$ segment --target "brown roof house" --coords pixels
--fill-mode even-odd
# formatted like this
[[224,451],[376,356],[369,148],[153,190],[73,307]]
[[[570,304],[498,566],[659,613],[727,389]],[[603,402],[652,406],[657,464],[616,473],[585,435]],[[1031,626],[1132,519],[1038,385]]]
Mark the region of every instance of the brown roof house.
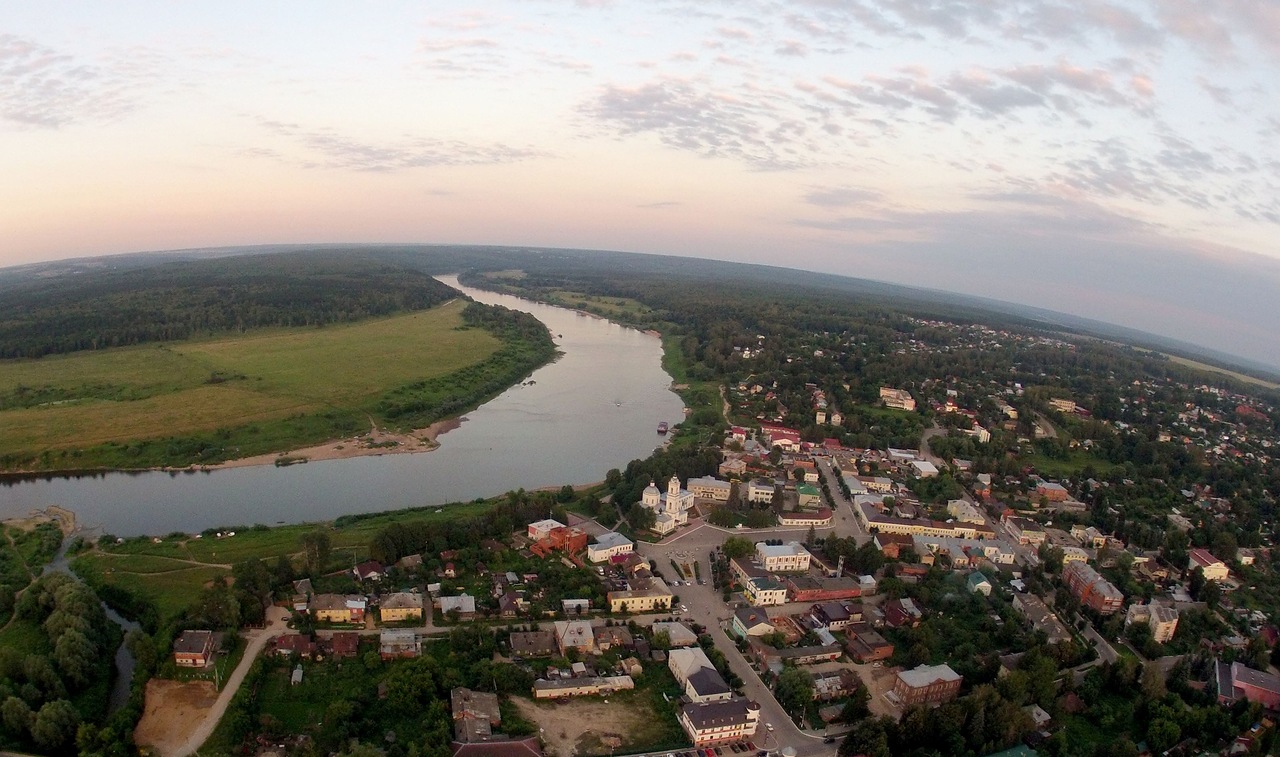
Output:
[[215,640],[213,632],[205,630],[190,630],[182,632],[173,644],[173,653],[175,664],[184,667],[205,667],[212,661],[212,657],[215,650]]

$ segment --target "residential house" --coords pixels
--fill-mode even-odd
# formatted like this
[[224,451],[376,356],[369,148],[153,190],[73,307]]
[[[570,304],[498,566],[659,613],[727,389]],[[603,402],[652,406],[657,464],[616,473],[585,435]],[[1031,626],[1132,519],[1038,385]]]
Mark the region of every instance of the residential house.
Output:
[[919,625],[923,615],[922,611],[917,607],[912,599],[907,598],[889,600],[881,606],[885,616],[885,623],[889,628],[915,627]]
[[810,565],[810,555],[799,542],[793,541],[786,544],[778,545],[771,545],[764,542],[757,542],[756,547],[757,556],[765,570],[772,573],[777,572],[803,572],[808,570]]
[[1017,593],[1012,600],[1013,607],[1023,615],[1033,628],[1044,632],[1049,644],[1055,644],[1071,640],[1072,636],[1070,632],[1066,627],[1039,597],[1033,594]]
[[628,590],[607,592],[607,598],[610,604],[610,611],[616,613],[620,612],[637,613],[670,610],[674,596],[663,580],[655,576],[644,578],[639,577],[628,581]]
[[788,593],[788,600],[792,602],[815,602],[858,598],[863,594],[860,580],[850,577],[815,577],[807,575],[793,575],[786,578]]
[[465,593],[457,596],[442,596],[437,599],[436,603],[445,617],[449,618],[451,613],[456,613],[458,620],[474,620],[476,615],[475,598]]
[[730,743],[753,737],[756,733],[760,720],[760,707],[756,702],[740,697],[730,699],[700,703],[691,702],[682,706],[678,718],[680,724],[696,747],[704,747]]
[[424,603],[423,597],[420,593],[398,592],[385,596],[382,600],[379,608],[381,623],[395,623],[423,619]]
[[1060,548],[1062,552],[1062,559],[1064,564],[1072,562],[1086,562],[1090,559],[1088,554],[1083,548],[1072,546],[1064,546]]
[[555,655],[558,650],[556,635],[551,631],[529,631],[525,632],[511,632],[509,642],[513,655],[524,657],[541,657]]
[[182,667],[202,668],[208,665],[212,660],[214,649],[214,633],[206,630],[189,630],[182,632],[173,644],[173,655],[175,664]]
[[380,562],[373,560],[369,560],[358,564],[353,567],[352,572],[357,581],[379,581],[386,576],[386,572],[384,567]]
[[668,655],[668,665],[677,682],[683,689],[690,701],[699,702],[726,700],[733,696],[732,691],[701,648],[695,647],[671,650]]
[[418,657],[421,652],[421,646],[416,633],[413,629],[383,629],[380,634],[380,652],[382,659],[386,660]]
[[360,636],[357,632],[343,631],[332,633],[329,639],[329,646],[330,652],[334,657],[341,658],[350,658],[355,657],[358,653]]
[[683,623],[677,622],[654,622],[651,627],[653,634],[666,633],[670,646],[674,648],[697,645],[697,635]]
[[1064,566],[1062,577],[1068,589],[1085,605],[1102,614],[1111,614],[1119,610],[1123,603],[1123,594],[1089,565],[1079,562],[1071,562]]
[[743,595],[751,605],[764,606],[773,606],[786,604],[787,598],[787,590],[785,586],[771,577],[752,578],[743,584]]
[[1190,550],[1189,557],[1188,571],[1193,571],[1197,568],[1202,569],[1205,580],[1220,581],[1225,580],[1230,573],[1225,563],[1214,556],[1207,550],[1200,548]]
[[346,596],[335,594],[320,594],[313,595],[308,605],[308,609],[314,620],[318,622],[352,624],[363,623],[367,605],[366,599],[355,595]]
[[632,541],[621,534],[614,532],[608,532],[595,538],[597,542],[587,547],[587,559],[594,564],[606,561],[618,556],[633,553],[634,545]]
[[975,571],[969,575],[966,583],[970,592],[975,593],[980,593],[986,596],[990,596],[993,587],[991,583],[982,572]]
[[634,649],[634,640],[631,632],[623,625],[598,627],[594,629],[595,644],[601,652],[614,648]]
[[723,502],[730,498],[732,486],[730,482],[721,480],[711,476],[706,476],[697,478],[690,478],[687,483],[688,490],[693,493],[695,497]]
[[914,549],[913,537],[909,534],[901,533],[890,533],[880,532],[873,535],[873,543],[888,559],[899,560],[903,549]]
[[919,704],[937,705],[957,698],[963,678],[948,666],[942,665],[921,665],[913,669],[898,672],[894,685],[893,694],[902,707],[907,707]]
[[811,609],[811,616],[828,629],[834,631],[843,630],[854,622],[849,610],[840,602],[832,601],[813,605]]
[[1070,496],[1068,490],[1060,484],[1051,482],[1041,481],[1037,483],[1035,494],[1037,498],[1041,498],[1049,502],[1062,502],[1067,500]]
[[830,671],[811,674],[813,679],[813,699],[821,701],[828,701],[849,696],[856,692],[860,685],[860,679],[854,671],[847,670]]
[[953,499],[948,502],[947,509],[947,513],[953,518],[959,521],[968,523],[981,524],[985,524],[985,519],[980,511],[966,500],[960,499]]
[[881,387],[879,391],[881,400],[889,408],[907,411],[914,411],[916,408],[916,402],[909,392],[902,389],[887,387]]
[[856,623],[851,626],[846,633],[846,649],[849,655],[859,663],[865,664],[872,662],[886,660],[893,656],[894,646],[866,623]]
[[495,693],[473,691],[469,689],[459,687],[451,690],[450,695],[451,708],[454,725],[455,741],[463,743],[477,743],[509,740],[504,734],[495,733],[493,729],[499,726],[502,721],[498,697]]
[[914,460],[909,463],[912,471],[918,478],[926,478],[935,477],[939,474],[939,470],[933,463],[921,460]]
[[1129,606],[1126,616],[1125,625],[1127,627],[1136,623],[1148,625],[1151,630],[1153,638],[1157,643],[1166,643],[1171,640],[1176,632],[1180,612],[1176,608],[1155,604],[1142,604],[1136,603]]
[[747,638],[766,635],[776,630],[763,607],[740,607],[735,610],[732,625],[733,632],[743,639]]
[[535,699],[543,699],[552,698],[557,699],[580,696],[607,695],[617,691],[634,689],[634,680],[628,675],[616,676],[554,679],[550,680],[539,679],[533,683],[533,695]]
[[1238,662],[1228,664],[1218,661],[1215,668],[1219,703],[1229,705],[1243,699],[1263,705],[1268,710],[1280,710],[1280,677],[1270,673],[1254,670]]
[[312,658],[318,651],[318,644],[311,636],[302,634],[284,634],[273,639],[273,648],[276,655],[284,657],[296,656],[306,658]]
[[587,621],[577,620],[573,621],[555,621],[554,626],[557,647],[562,655],[567,655],[570,649],[576,650],[581,653],[593,654],[597,653],[594,634],[591,624]]
[[1015,539],[1021,544],[1037,546],[1045,542],[1046,534],[1042,526],[1034,521],[1019,517],[1009,517],[1004,520],[1011,537]]
[[831,525],[833,514],[831,508],[822,507],[812,512],[795,511],[778,514],[778,524],[783,527],[826,527]]
[[537,542],[547,538],[552,530],[556,528],[564,528],[565,525],[553,519],[545,519],[529,524],[527,530],[527,536],[530,541]]

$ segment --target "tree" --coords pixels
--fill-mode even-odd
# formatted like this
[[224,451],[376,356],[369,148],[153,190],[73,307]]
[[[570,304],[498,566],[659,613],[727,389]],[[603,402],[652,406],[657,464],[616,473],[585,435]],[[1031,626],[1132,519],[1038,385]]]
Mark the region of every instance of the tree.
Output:
[[775,691],[779,704],[793,716],[801,715],[813,699],[813,684],[812,677],[805,671],[796,667],[788,667],[783,670],[775,686]]
[[860,682],[857,688],[851,695],[841,710],[839,719],[845,723],[855,723],[864,719],[870,714],[869,706],[870,694],[865,685]]
[[77,630],[68,630],[62,634],[55,645],[54,658],[61,672],[78,687],[85,687],[92,679],[94,667],[98,657],[97,647],[85,634]]
[[314,531],[302,535],[300,540],[303,551],[305,569],[312,575],[320,575],[328,561],[331,550],[331,541],[328,533],[321,531]]
[[69,701],[59,699],[45,704],[36,715],[31,727],[31,735],[36,744],[45,750],[55,750],[72,741],[75,737],[80,721],[79,714]]
[[641,530],[652,529],[656,523],[656,513],[651,509],[638,502],[634,502],[627,510],[627,519],[631,526],[638,531]]
[[896,734],[898,727],[894,721],[886,717],[863,720],[852,727],[838,749],[839,757],[854,757],[859,754],[868,757],[893,757],[889,745],[889,734]]
[[754,545],[748,538],[737,536],[730,536],[724,542],[721,549],[726,558],[732,559],[746,557],[754,553],[755,549]]
[[1147,741],[1153,753],[1158,754],[1163,752],[1179,742],[1181,735],[1181,729],[1176,721],[1165,718],[1160,718],[1152,721],[1147,732]]
[[25,736],[31,727],[34,717],[31,709],[27,703],[19,697],[10,695],[0,707],[0,720],[9,733],[20,738]]

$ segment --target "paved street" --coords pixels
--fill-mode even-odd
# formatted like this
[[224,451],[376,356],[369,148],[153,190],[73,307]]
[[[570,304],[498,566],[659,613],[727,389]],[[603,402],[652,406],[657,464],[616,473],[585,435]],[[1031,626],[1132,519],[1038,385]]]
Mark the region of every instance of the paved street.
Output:
[[[673,590],[688,609],[684,618],[707,626],[718,650],[724,655],[732,671],[744,681],[744,694],[761,705],[762,722],[773,726],[772,733],[764,727],[754,740],[758,747],[772,749],[792,745],[801,757],[834,754],[837,744],[823,744],[823,733],[807,732],[797,728],[723,629],[733,614],[712,584],[709,556],[712,547],[721,545],[728,536],[738,534],[755,541],[773,538],[801,540],[807,536],[808,529],[774,528],[738,532],[703,524],[682,531],[673,538],[659,544],[638,543],[637,550],[648,558],[662,574],[672,579],[670,562],[673,558],[677,563],[698,561],[706,585],[673,586]],[[831,533],[833,528],[817,529],[818,534]]]

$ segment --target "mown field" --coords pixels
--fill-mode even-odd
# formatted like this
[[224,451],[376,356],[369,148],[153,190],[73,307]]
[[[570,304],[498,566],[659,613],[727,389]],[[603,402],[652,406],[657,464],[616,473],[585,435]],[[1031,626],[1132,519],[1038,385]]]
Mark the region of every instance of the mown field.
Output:
[[74,570],[95,586],[114,586],[153,604],[164,621],[180,614],[213,578],[230,575],[232,564],[258,559],[270,564],[280,557],[295,559],[301,554],[301,539],[304,534],[322,530],[330,536],[332,549],[329,568],[340,568],[368,558],[368,544],[376,533],[390,524],[432,523],[478,514],[491,508],[491,502],[482,501],[437,508],[425,508],[346,518],[337,525],[320,523],[255,528],[235,527],[235,537],[218,538],[211,534],[196,538],[192,535],[177,534],[161,538],[137,537],[118,544],[104,544],[77,556],[73,563]]
[[10,467],[21,467],[20,459],[38,455],[42,463],[31,467],[91,467],[102,464],[104,455],[83,452],[104,444],[127,445],[141,440],[181,437],[240,428],[257,438],[245,441],[250,454],[286,448],[291,440],[323,433],[323,425],[300,420],[324,413],[371,413],[377,399],[389,390],[414,381],[440,377],[484,361],[501,348],[501,340],[482,328],[464,327],[461,315],[466,303],[461,299],[430,310],[323,328],[270,329],[241,336],[57,355],[35,360],[0,361],[0,455]]

